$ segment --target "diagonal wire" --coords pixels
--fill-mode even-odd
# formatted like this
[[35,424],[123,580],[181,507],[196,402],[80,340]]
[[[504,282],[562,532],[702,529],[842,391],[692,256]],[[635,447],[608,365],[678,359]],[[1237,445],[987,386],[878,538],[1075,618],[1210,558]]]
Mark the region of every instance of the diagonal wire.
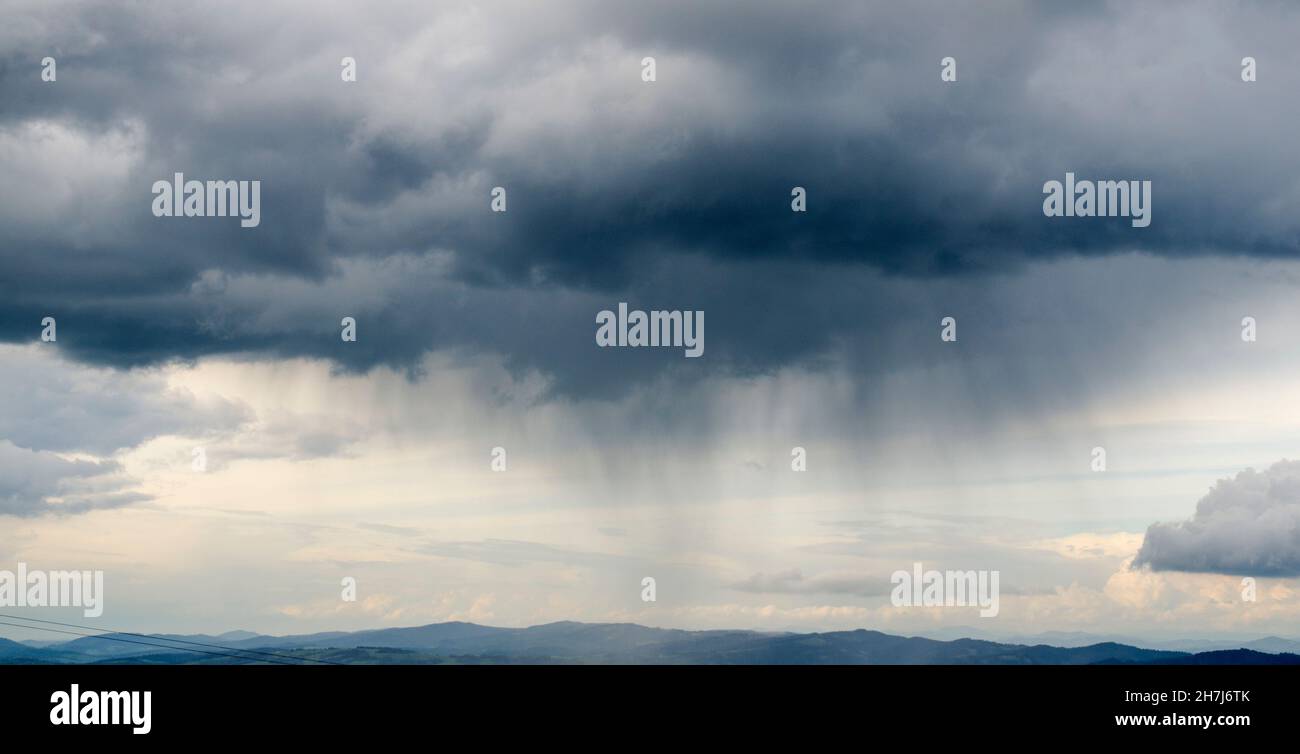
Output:
[[[345,665],[337,662],[312,658],[304,658],[270,652],[237,648],[207,643],[153,636],[131,632],[117,631],[112,633],[154,640],[152,641],[137,641],[100,633],[81,633],[44,627],[0,622],[0,625],[4,625],[121,642],[174,650],[194,652],[203,654],[249,660],[258,659],[234,653],[255,654],[294,662],[280,662],[276,664],[299,664],[305,662],[312,662],[331,665]],[[75,624],[0,614],[0,618],[49,624],[96,631],[101,629]],[[157,643],[161,641],[220,649],[222,652],[213,652]]]

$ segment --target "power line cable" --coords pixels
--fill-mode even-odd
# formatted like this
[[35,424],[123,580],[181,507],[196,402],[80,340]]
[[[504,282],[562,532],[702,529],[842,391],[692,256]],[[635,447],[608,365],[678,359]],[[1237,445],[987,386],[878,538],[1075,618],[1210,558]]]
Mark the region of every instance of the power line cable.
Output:
[[[197,652],[203,654],[249,660],[257,658],[247,657],[237,653],[251,654],[294,661],[292,662],[280,662],[276,664],[298,664],[304,662],[312,662],[331,665],[342,665],[346,664],[319,659],[298,657],[277,653],[246,649],[180,639],[174,639],[122,631],[112,632],[125,636],[132,636],[155,641],[136,641],[109,634],[95,633],[80,633],[37,626],[0,622],[0,625],[47,631],[84,637],[101,639],[181,651]],[[0,618],[49,624],[94,631],[101,630],[89,626],[0,614]],[[172,642],[225,650],[221,652],[210,652],[158,643],[158,641]]]

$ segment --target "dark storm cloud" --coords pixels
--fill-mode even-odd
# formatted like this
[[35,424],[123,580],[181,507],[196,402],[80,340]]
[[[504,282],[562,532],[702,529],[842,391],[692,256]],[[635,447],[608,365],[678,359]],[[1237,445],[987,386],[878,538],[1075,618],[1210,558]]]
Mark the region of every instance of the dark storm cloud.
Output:
[[1148,529],[1141,549],[1134,562],[1135,567],[1148,566],[1153,569],[1263,577],[1300,577],[1300,461],[1280,461],[1261,473],[1249,468],[1231,479],[1222,479],[1198,503],[1194,516],[1189,521],[1153,524]]
[[[129,365],[223,353],[324,356],[359,370],[383,363],[409,367],[433,347],[501,352],[515,367],[555,374],[562,389],[596,392],[648,374],[750,372],[814,358],[852,335],[863,352],[938,319],[907,281],[869,302],[852,283],[856,270],[926,281],[1015,269],[1029,260],[1140,249],[1166,254],[1290,254],[1299,230],[1296,150],[1287,131],[1299,107],[1289,94],[1300,66],[1285,25],[1248,9],[1090,4],[1050,13],[1030,3],[991,8],[850,3],[650,3],[638,5],[574,2],[399,10],[338,6],[309,13],[251,3],[178,11],[90,4],[24,7],[0,41],[0,159],[8,186],[0,192],[0,339],[32,340],[42,315],[58,314],[65,352],[92,362]],[[610,353],[593,350],[594,313],[624,300],[639,308],[706,309],[707,365],[689,364],[651,350]],[[1041,215],[1042,184],[1068,171],[1087,177],[1153,181],[1153,225],[1140,230],[1121,220],[1048,220]],[[148,186],[179,171],[192,178],[262,180],[262,225],[249,231],[228,219],[152,218]],[[343,314],[360,317],[361,340],[341,349],[337,323]],[[1260,83],[1240,83],[1238,62],[1245,53],[1261,59]],[[488,191],[499,184],[510,192],[507,214],[488,212]],[[337,80],[342,55],[358,57],[359,83]],[[939,59],[957,57],[959,82],[939,82]],[[58,56],[58,83],[40,82],[39,60]],[[790,188],[808,188],[808,213],[789,212]],[[656,55],[659,81],[640,82],[641,56]],[[861,336],[864,319],[896,334]]]

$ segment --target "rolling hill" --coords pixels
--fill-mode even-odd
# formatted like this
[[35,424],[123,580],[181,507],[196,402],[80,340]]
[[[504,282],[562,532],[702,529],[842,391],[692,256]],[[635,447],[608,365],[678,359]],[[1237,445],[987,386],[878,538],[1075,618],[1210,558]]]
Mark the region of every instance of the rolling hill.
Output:
[[[581,664],[717,664],[956,665],[979,664],[1016,665],[1109,664],[1293,664],[1300,661],[1295,654],[1269,654],[1244,646],[1201,653],[1143,648],[1110,641],[1078,646],[1009,643],[965,638],[950,640],[897,636],[869,630],[800,634],[729,630],[695,631],[653,628],[632,624],[553,623],[523,628],[499,628],[456,621],[423,626],[285,636],[268,636],[239,631],[217,635],[107,634],[52,644],[26,644],[0,639],[0,664],[67,663],[122,663],[139,664],[232,663],[325,661],[352,664],[523,664],[546,663]],[[1267,644],[1289,646],[1290,642],[1279,640]]]

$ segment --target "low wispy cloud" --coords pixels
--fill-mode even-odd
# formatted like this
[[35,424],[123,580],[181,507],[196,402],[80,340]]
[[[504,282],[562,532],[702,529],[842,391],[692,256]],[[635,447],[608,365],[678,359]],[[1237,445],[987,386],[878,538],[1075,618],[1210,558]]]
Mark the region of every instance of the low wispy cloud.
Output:
[[826,574],[805,578],[799,568],[770,574],[758,573],[740,582],[732,584],[731,588],[739,591],[758,594],[843,594],[861,596],[881,596],[889,593],[890,585],[886,577],[871,578],[850,574]]

